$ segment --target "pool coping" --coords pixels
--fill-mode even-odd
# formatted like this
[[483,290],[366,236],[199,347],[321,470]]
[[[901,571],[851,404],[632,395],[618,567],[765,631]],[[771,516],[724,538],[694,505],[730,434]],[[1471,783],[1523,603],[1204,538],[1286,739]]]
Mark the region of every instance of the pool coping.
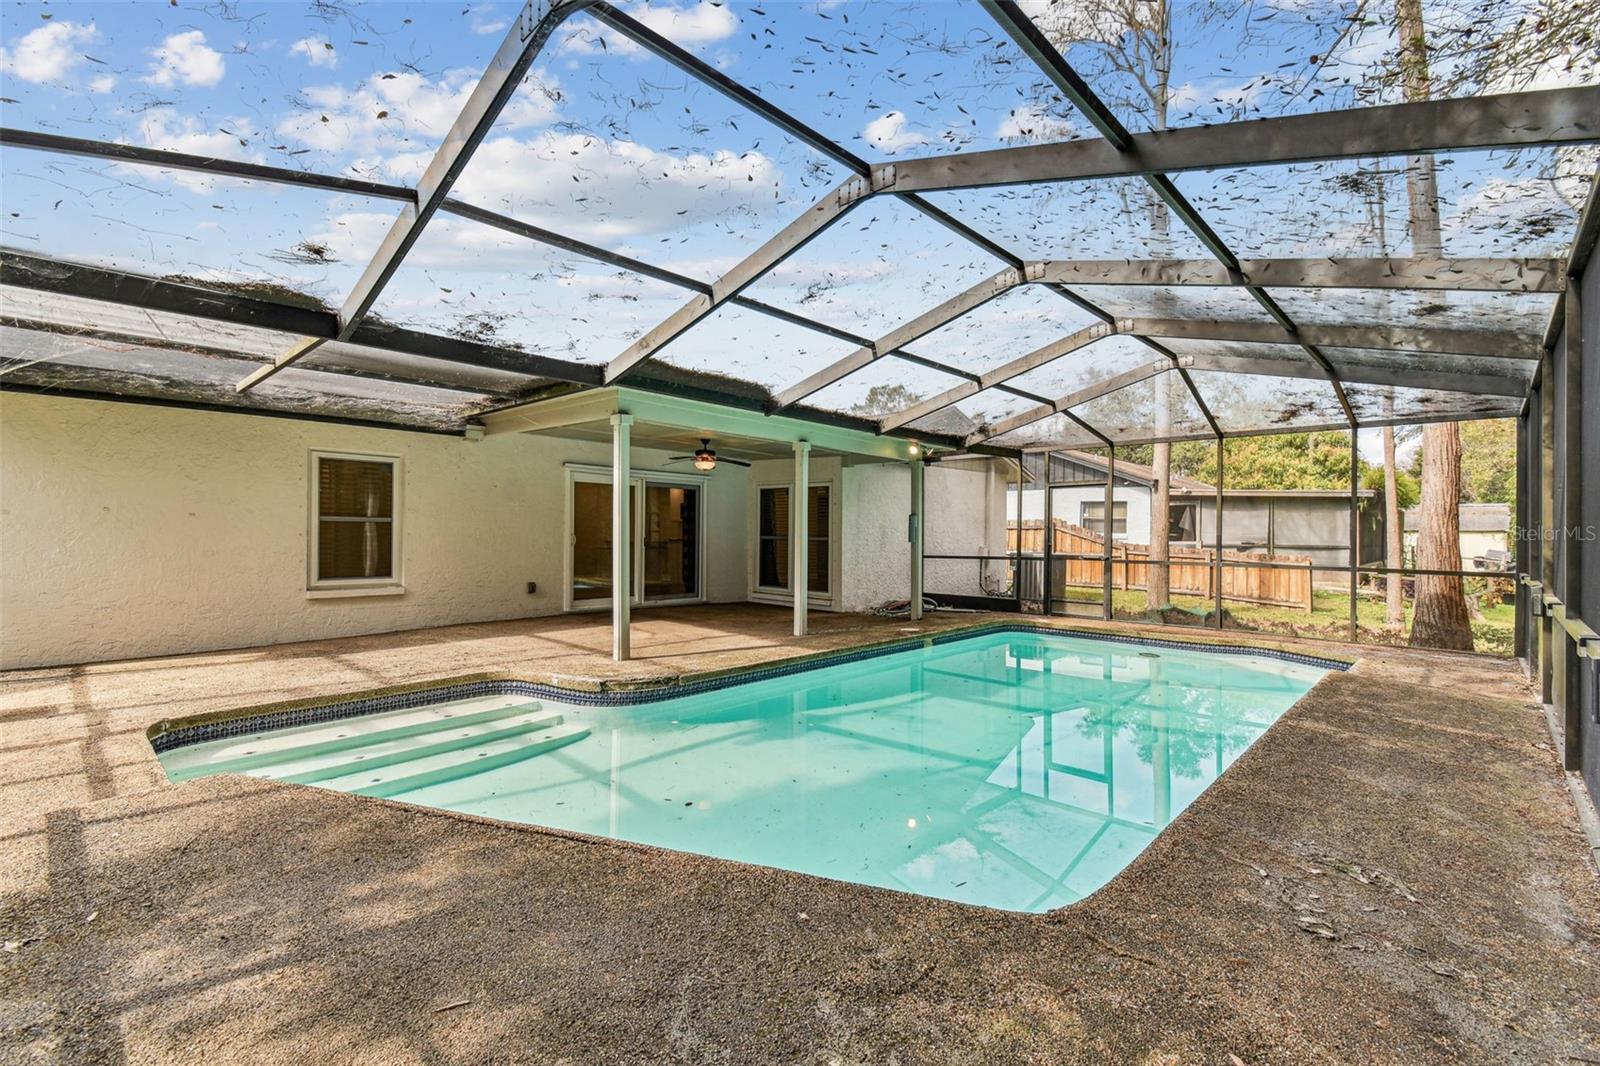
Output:
[[554,675],[543,678],[521,677],[509,671],[487,672],[418,681],[337,696],[308,697],[157,721],[147,727],[146,738],[157,755],[182,747],[274,729],[290,728],[406,709],[440,701],[497,695],[516,695],[586,706],[641,705],[976,637],[1008,632],[1062,635],[1105,642],[1264,657],[1341,672],[1348,671],[1358,659],[1305,653],[1247,643],[1115,633],[1060,624],[997,621],[953,628],[936,633],[887,639],[847,648],[838,648],[784,658],[767,663],[657,677],[628,679],[571,678]]

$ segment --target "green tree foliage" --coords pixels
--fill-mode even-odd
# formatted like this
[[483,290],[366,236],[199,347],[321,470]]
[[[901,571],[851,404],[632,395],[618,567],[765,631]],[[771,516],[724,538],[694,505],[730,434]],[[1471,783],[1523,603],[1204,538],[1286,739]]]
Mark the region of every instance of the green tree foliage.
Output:
[[[1417,477],[1409,471],[1396,469],[1396,491],[1399,509],[1404,510],[1416,506],[1420,499],[1420,483]],[[1382,466],[1363,463],[1362,486],[1374,490],[1381,494],[1384,489],[1384,472]]]
[[1470,502],[1514,502],[1516,483],[1516,429],[1514,420],[1498,419],[1461,423],[1463,500]]
[[901,383],[873,385],[861,401],[850,408],[851,413],[864,416],[875,416],[900,412],[921,401],[923,396]]
[[[1303,489],[1337,489],[1349,487],[1349,432],[1293,433],[1231,439],[1225,443],[1225,464],[1226,486],[1238,488]],[[1214,483],[1217,479],[1216,446],[1211,442],[1186,442],[1172,446],[1172,474]],[[1118,448],[1118,460],[1148,464],[1149,447]],[[1381,484],[1381,465],[1377,468]]]

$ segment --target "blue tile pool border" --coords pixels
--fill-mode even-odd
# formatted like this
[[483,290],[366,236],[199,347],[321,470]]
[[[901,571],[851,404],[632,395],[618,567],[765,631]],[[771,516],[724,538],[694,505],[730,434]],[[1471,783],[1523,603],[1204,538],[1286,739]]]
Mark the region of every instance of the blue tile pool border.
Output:
[[907,651],[1002,633],[1038,634],[1140,646],[1266,658],[1340,672],[1351,668],[1351,662],[1267,648],[1137,636],[1022,623],[997,623],[825,653],[689,681],[670,680],[648,687],[590,690],[508,678],[487,678],[260,713],[243,712],[239,717],[151,730],[150,743],[157,753],[204,742],[417,707],[444,701],[496,695],[517,695],[589,706],[619,706],[648,704]]

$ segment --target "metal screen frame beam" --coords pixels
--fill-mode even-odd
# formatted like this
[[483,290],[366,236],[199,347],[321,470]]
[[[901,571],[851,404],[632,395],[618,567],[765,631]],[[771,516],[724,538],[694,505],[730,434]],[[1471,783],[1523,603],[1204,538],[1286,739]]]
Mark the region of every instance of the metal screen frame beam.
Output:
[[[1038,27],[1013,0],[979,0],[985,10],[1104,137],[1100,143],[1123,157],[1137,158],[1140,154],[1134,138],[1112,111],[1082,79]],[[1143,178],[1168,209],[1179,218],[1228,271],[1239,276],[1234,283],[1242,285],[1269,316],[1291,334],[1296,334],[1296,325],[1264,289],[1243,277],[1240,261],[1160,167],[1142,173]],[[1358,427],[1357,419],[1333,366],[1316,347],[1302,342],[1302,349],[1325,373],[1353,431]],[[1187,371],[1180,368],[1179,374],[1219,440],[1223,433]]]
[[1373,257],[1369,258],[1260,259],[1238,261],[1237,270],[1219,261],[1178,259],[1045,261],[1036,267],[1042,281],[1066,285],[1183,286],[1269,286],[1289,288],[1327,288],[1539,292],[1561,292],[1564,264],[1558,258],[1419,258]]
[[[1423,374],[1403,366],[1375,367],[1346,367],[1340,376],[1346,384],[1373,385],[1423,389],[1472,395],[1499,396],[1522,398],[1528,393],[1528,380],[1489,375],[1432,372]],[[1216,356],[1191,355],[1191,370],[1251,376],[1282,377],[1326,381],[1319,369],[1302,360],[1220,355]]]
[[[893,196],[1013,270],[1024,271],[1025,261],[984,234],[915,193],[903,193],[893,187],[893,167],[876,167],[749,89],[737,83],[702,60],[610,4],[600,1],[589,9],[590,14],[645,49],[738,104],[776,125],[779,129],[846,167],[867,184],[864,198],[883,192]],[[1111,321],[1112,315],[1062,286],[1050,286],[1052,292],[1105,322]],[[896,354],[918,362],[919,358],[903,351],[880,354]],[[871,342],[857,338],[857,347],[867,347]],[[778,309],[761,305],[769,315]],[[1195,393],[1196,402],[1204,409],[1204,401]],[[735,301],[745,303],[744,297],[734,297]]]
[[[1560,291],[1563,266],[1558,259],[1452,259],[1383,257],[1363,259],[1280,259],[1239,261],[1239,270],[1214,260],[1028,261],[1020,271],[1008,267],[776,395],[775,410],[781,410],[867,366],[887,352],[947,324],[1021,285],[1115,284],[1120,285],[1243,287],[1254,289],[1269,283],[1291,288],[1434,289],[1527,292]],[[1286,342],[1307,350],[1315,345],[1280,324]],[[1331,375],[1331,366],[1323,367],[1319,352],[1313,354],[1325,378]]]
[[1600,85],[1367,107],[1132,134],[1127,151],[1120,151],[1108,140],[1087,139],[900,160],[895,163],[897,191],[920,192],[1270,166],[1282,164],[1501,148],[1588,144],[1600,141]]
[[[0,284],[250,327],[298,334],[326,341],[338,339],[339,326],[336,314],[193,285],[0,249]],[[352,344],[465,365],[585,385],[600,385],[599,367],[376,323],[366,323],[347,339]]]
[[1084,329],[1046,345],[953,388],[880,420],[882,430],[887,432],[933,414],[962,400],[990,388],[1005,389],[1008,380],[1044,365],[1114,333],[1114,327],[1101,323]]
[[1299,327],[1297,339],[1275,323],[1219,320],[1127,318],[1118,320],[1118,331],[1171,339],[1297,345],[1301,339],[1320,346],[1515,359],[1536,362],[1542,357],[1542,349],[1536,337],[1505,331],[1481,331],[1392,326],[1307,325]]
[[112,142],[107,142],[0,126],[0,146],[14,147],[206,174],[406,202],[414,202],[416,192],[409,187],[275,166]]
[[614,384],[652,355],[794,254],[857,206],[872,190],[865,178],[851,178],[826,194],[796,219],[712,283],[710,292],[697,295],[662,322],[645,333],[605,366],[604,383]]
[[[438,209],[505,107],[554,30],[570,16],[592,4],[595,0],[530,0],[520,12],[420,178],[414,198],[396,218],[339,311],[337,340],[349,340]],[[311,338],[298,344],[237,384],[236,389],[243,393],[320,346],[326,339]]]
[[[414,202],[417,194],[411,187],[368,182],[320,173],[199,156],[164,150],[0,127],[0,144],[58,154],[73,154],[142,166],[182,170],[212,175]],[[696,293],[711,294],[712,284],[465,201],[446,197],[439,211]],[[872,344],[869,338],[742,295],[727,301],[742,308],[859,346]],[[895,355],[959,375],[963,372],[902,351],[885,351],[883,355]]]
[[[966,446],[976,445],[1042,420],[1056,414],[1066,414],[1070,408],[1149,379],[1172,370],[1173,366],[1169,361],[1158,359],[1115,375],[1061,397],[1056,400],[1009,417],[967,437],[965,441]],[[1085,424],[1074,418],[1081,425]]]
[[781,411],[871,363],[886,354],[972,312],[1023,284],[1027,279],[1017,270],[1007,267],[900,326],[777,394],[774,401],[775,411]]

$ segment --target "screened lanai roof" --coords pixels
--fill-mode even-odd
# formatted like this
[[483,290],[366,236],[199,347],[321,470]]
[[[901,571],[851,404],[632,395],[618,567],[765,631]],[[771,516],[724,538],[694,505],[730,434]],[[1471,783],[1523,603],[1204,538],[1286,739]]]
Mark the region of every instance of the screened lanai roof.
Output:
[[1600,4],[1423,0],[1431,81],[1406,104],[1391,0],[1297,0],[1293,3],[760,2],[352,4],[20,5],[9,15],[0,69],[5,217],[0,279],[0,388],[290,413],[452,431],[498,409],[578,389],[623,384],[967,447],[1075,447],[1518,414],[1538,365],[1581,213],[1592,202],[1600,113]]

